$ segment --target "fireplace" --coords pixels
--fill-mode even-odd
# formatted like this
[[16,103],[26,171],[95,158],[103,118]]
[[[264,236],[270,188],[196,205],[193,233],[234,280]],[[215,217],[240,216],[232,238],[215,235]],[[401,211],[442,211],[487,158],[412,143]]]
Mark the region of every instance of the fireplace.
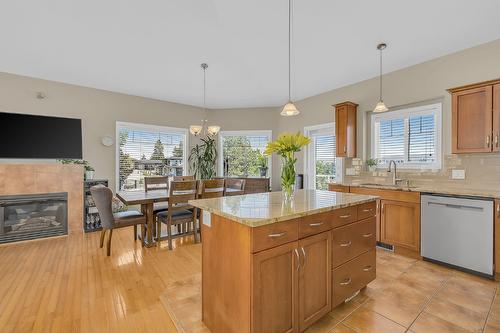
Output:
[[31,194],[27,195],[6,195],[0,196],[0,244],[24,240],[48,237],[52,236],[67,235],[68,231],[67,192],[60,193]]

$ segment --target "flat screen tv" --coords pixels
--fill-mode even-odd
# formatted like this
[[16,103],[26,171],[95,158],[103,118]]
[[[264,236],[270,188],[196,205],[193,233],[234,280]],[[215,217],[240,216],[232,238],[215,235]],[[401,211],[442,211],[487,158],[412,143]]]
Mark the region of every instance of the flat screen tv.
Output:
[[9,113],[4,113],[0,112],[0,158],[39,159],[82,159],[82,135],[81,120],[77,119],[32,115]]

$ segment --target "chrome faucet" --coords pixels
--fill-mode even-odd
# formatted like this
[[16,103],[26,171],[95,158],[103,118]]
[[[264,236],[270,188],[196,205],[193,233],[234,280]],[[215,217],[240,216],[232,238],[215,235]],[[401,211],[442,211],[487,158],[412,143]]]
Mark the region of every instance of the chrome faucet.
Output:
[[397,185],[397,183],[398,179],[396,178],[397,174],[397,169],[396,162],[394,160],[390,160],[387,172],[389,173],[393,172],[391,170],[391,165],[394,164],[394,171],[392,175],[392,185]]

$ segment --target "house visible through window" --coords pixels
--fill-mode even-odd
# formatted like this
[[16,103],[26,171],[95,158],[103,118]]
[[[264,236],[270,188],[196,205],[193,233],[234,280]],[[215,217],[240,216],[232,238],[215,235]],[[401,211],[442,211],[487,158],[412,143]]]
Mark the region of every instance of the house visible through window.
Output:
[[178,176],[184,174],[186,163],[186,146],[187,130],[158,126],[117,122],[116,130],[117,140],[117,190],[129,190],[144,189],[144,177],[151,176]]
[[271,158],[263,155],[267,143],[271,141],[272,131],[224,131],[219,134],[219,175],[231,177],[251,177],[270,176],[271,165]]
[[323,125],[313,126],[305,128],[305,135],[310,137],[312,142],[306,149],[306,161],[305,166],[306,182],[306,186],[313,189],[324,190],[328,190],[328,182],[336,180],[337,170],[335,151],[336,153],[335,127],[333,123],[329,123]]
[[379,114],[372,115],[372,157],[378,160],[379,166],[386,166],[392,159],[399,165],[404,168],[431,169],[439,169],[441,165],[441,103],[410,108]]

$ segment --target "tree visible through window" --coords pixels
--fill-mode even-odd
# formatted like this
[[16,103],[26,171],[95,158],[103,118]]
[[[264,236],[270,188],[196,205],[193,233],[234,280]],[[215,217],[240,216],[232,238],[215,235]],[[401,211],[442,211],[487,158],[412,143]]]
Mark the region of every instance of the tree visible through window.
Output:
[[308,188],[323,190],[328,190],[328,183],[335,180],[336,176],[336,155],[335,157],[336,146],[335,129],[333,123],[329,123],[304,128],[305,135],[310,137],[313,143],[306,148],[306,170],[307,184]]
[[265,161],[269,159],[263,157],[263,153],[267,144],[270,140],[270,135],[266,134],[262,135],[247,133],[227,133],[221,132],[220,137],[222,150],[221,159],[222,157],[221,165],[224,176],[235,177],[258,177],[261,175],[262,161],[263,159]]
[[173,129],[166,127],[124,123],[117,123],[118,149],[118,190],[132,190],[144,188],[144,177],[151,176],[170,176],[183,175],[184,171],[185,159],[184,155],[186,138],[186,131],[181,129]]

